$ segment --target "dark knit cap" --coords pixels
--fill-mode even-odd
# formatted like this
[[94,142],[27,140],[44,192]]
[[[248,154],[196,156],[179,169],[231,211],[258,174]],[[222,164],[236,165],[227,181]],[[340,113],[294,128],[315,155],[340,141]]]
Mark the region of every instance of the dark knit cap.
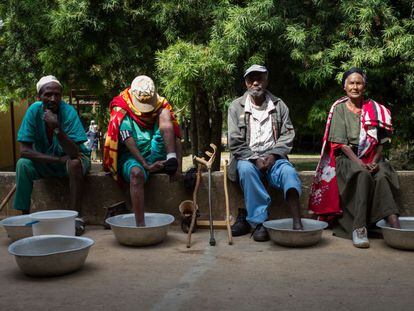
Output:
[[361,68],[353,67],[352,68],[345,72],[344,73],[342,77],[342,87],[346,86],[345,85],[345,82],[349,75],[356,73],[360,74],[363,78],[365,84],[367,84],[367,77],[365,73]]

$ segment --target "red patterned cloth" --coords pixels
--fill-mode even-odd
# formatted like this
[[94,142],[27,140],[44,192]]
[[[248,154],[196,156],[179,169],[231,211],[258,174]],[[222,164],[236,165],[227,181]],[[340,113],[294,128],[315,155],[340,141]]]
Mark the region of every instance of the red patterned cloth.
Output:
[[168,109],[170,112],[176,137],[181,137],[180,133],[180,129],[171,106],[165,98],[159,96],[154,111],[147,113],[142,113],[134,106],[129,93],[129,88],[120,93],[120,95],[114,98],[110,104],[110,120],[108,126],[104,148],[103,165],[104,170],[112,173],[113,179],[118,180],[117,168],[118,152],[118,148],[119,128],[126,114],[129,116],[140,126],[147,129],[152,129],[157,121],[159,115],[163,109]]
[[[343,144],[333,143],[328,141],[330,126],[335,106],[340,104],[344,104],[348,101],[348,97],[342,97],[333,104],[329,112],[322,144],[321,158],[316,169],[316,173],[311,188],[311,193],[309,199],[309,209],[326,220],[338,215],[342,214],[336,174],[335,150],[340,149]],[[380,143],[378,139],[378,129],[383,128],[388,132],[392,132],[391,116],[390,111],[383,106],[370,99],[363,103],[362,109],[360,137],[357,156],[365,163],[370,163],[375,155],[377,143]]]
[[[387,108],[380,104],[372,100],[368,100],[362,105],[361,126],[360,137],[359,141],[358,152],[358,156],[365,163],[371,163],[375,154],[375,148],[378,143],[383,143],[384,141],[379,142],[378,133],[378,129],[380,128],[384,129],[387,133],[392,133],[393,129],[391,119],[391,113]],[[385,140],[390,140],[386,136]]]

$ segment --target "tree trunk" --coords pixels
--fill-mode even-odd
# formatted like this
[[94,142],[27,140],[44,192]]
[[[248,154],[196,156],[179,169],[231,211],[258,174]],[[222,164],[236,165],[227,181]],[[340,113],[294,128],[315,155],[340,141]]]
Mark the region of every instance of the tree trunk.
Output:
[[[200,86],[198,86],[195,101],[194,108],[191,112],[191,134],[192,140],[197,141],[197,144],[192,145],[193,154],[198,156],[205,157],[205,151],[211,151],[210,143],[217,145],[217,152],[215,161],[212,167],[213,170],[220,170],[221,154],[221,134],[223,118],[222,112],[218,104],[215,100],[214,96],[211,96],[210,101],[206,91]],[[197,138],[192,138],[196,134]]]
[[204,152],[209,149],[210,140],[210,136],[211,130],[210,130],[208,98],[206,93],[203,88],[197,87],[196,99],[195,104],[195,119],[197,123],[197,130],[198,146],[196,155],[201,156],[205,156]]
[[218,147],[215,161],[212,168],[213,170],[218,171],[220,170],[221,156],[221,144],[222,128],[223,114],[218,104],[215,100],[213,97],[211,100],[211,108],[210,112],[211,120],[211,136],[210,141]]
[[193,155],[196,155],[198,152],[198,144],[197,125],[196,111],[195,107],[196,105],[194,101],[191,104],[191,112],[190,129],[191,149]]
[[182,118],[180,122],[180,126],[183,143],[182,142],[183,156],[185,156],[191,153],[190,151],[191,147],[190,139],[189,134],[189,124],[190,124],[187,119],[183,118]]

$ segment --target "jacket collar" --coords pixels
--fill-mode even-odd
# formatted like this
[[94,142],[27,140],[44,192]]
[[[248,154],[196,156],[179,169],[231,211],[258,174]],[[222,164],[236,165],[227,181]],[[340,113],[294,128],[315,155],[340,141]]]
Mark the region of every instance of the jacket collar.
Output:
[[[276,108],[276,106],[280,100],[281,99],[275,96],[267,90],[266,91],[266,96],[268,96],[270,98],[274,105]],[[244,107],[245,107],[245,103],[247,99],[248,93],[247,91],[246,91],[241,98],[240,103],[241,106]]]

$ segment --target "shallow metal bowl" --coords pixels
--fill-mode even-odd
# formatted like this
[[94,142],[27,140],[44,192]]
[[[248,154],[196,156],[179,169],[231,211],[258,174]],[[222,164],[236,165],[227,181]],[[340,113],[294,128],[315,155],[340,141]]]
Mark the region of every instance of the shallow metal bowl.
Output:
[[137,227],[135,221],[135,215],[132,213],[128,214],[120,215],[108,218],[106,221],[110,226],[115,235],[117,241],[121,244],[132,246],[146,246],[161,243],[166,237],[169,225],[174,221],[174,217],[172,215],[159,213],[145,213],[145,219],[146,227]]
[[20,216],[8,217],[0,222],[0,226],[1,224],[5,229],[8,235],[12,242],[28,237],[30,237],[33,235],[32,230],[32,226],[28,226],[24,225],[32,221],[30,215],[22,215]]
[[303,247],[310,246],[316,244],[320,241],[322,236],[322,231],[329,225],[325,222],[316,220],[308,219],[302,219],[302,223],[304,230],[302,231],[292,229],[293,221],[290,217],[286,219],[281,219],[268,221],[264,222],[264,226],[267,230],[269,234],[271,240],[278,244],[285,246],[294,247]]
[[378,221],[376,225],[381,228],[384,239],[387,244],[392,247],[400,249],[410,250],[414,250],[414,217],[401,217],[399,218],[401,229],[391,228],[388,223],[384,220]]
[[26,274],[32,276],[56,276],[76,271],[82,267],[88,254],[90,247],[95,243],[92,239],[84,237],[77,237],[57,235],[42,235],[40,236],[35,236],[22,239],[11,244],[8,249],[9,253],[15,256],[16,261],[20,269]]

